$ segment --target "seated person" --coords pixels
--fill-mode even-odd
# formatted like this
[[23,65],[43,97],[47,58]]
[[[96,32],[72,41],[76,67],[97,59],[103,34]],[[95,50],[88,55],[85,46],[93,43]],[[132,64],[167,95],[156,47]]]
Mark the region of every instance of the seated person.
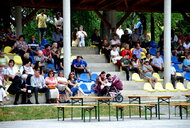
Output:
[[183,70],[189,72],[190,72],[190,54],[187,54],[186,59],[184,59],[183,64]]
[[154,71],[152,67],[149,63],[149,61],[145,61],[142,68],[144,79],[148,80],[149,82],[152,86],[152,88],[154,88],[153,86],[154,85],[152,84],[157,82],[157,79],[156,78],[152,76],[152,72]]
[[130,64],[131,63],[129,59],[129,55],[126,54],[123,58],[120,59],[120,61],[122,69],[123,70],[126,72],[126,79],[128,82],[129,78]]
[[8,102],[9,99],[4,89],[5,87],[5,82],[7,81],[5,81],[2,67],[0,65],[0,106],[3,105],[3,99],[7,100]]
[[8,66],[5,73],[6,77],[8,77],[8,80],[13,81],[16,75],[17,77],[18,75],[18,69],[13,65],[15,65],[15,61],[11,59],[10,58],[8,65]]
[[42,51],[40,50],[38,50],[37,56],[34,56],[35,63],[36,62],[38,61],[42,64],[40,65],[43,69],[44,66],[45,68],[46,60],[44,56]]
[[106,74],[104,71],[102,71],[97,78],[95,84],[94,90],[97,91],[97,96],[102,96],[106,94],[107,90],[105,87],[105,86],[107,82],[105,78]]
[[24,65],[20,67],[20,72],[21,76],[23,74],[31,75],[34,75],[34,71],[31,65],[31,62],[27,60],[28,61],[26,61],[22,64]]
[[111,41],[110,42],[111,46],[114,47],[115,46],[117,51],[119,52],[120,51],[120,47],[121,45],[120,41],[117,36],[118,35],[114,34]]
[[28,44],[28,52],[29,52],[31,56],[33,56],[37,55],[37,53],[39,49],[39,45],[37,41],[36,40],[34,35],[32,35],[31,38],[30,42]]
[[59,92],[57,88],[56,88],[58,83],[56,78],[55,77],[55,73],[53,71],[49,71],[48,73],[48,77],[45,78],[45,82],[48,87],[50,90],[50,99],[56,99],[56,102],[59,103]]
[[28,48],[27,43],[26,43],[23,35],[20,35],[18,39],[14,45],[11,51],[12,52],[17,54],[21,56],[22,59],[23,57],[23,55],[27,52]]
[[1,66],[5,68],[7,67],[8,63],[8,61],[6,57],[5,57],[3,52],[0,52],[0,66]]
[[107,39],[105,39],[103,40],[102,49],[102,53],[106,55],[105,56],[107,60],[108,64],[110,61],[110,55],[111,47]]
[[53,43],[51,51],[51,54],[54,61],[54,65],[56,70],[60,69],[59,68],[60,60],[60,51],[59,51],[57,43]]
[[69,94],[72,94],[72,91],[69,89],[68,84],[69,83],[65,77],[64,76],[63,71],[59,71],[58,74],[57,80],[58,82],[58,86],[57,87],[59,91],[59,101],[61,102],[64,97],[64,102],[67,103],[71,101],[68,100]]
[[156,57],[154,57],[151,63],[152,68],[153,66],[154,71],[158,73],[158,71],[163,71],[164,67],[163,66],[163,60],[160,55],[160,52],[157,51],[156,53]]
[[140,60],[135,56],[137,55],[133,55],[131,61],[131,67],[130,71],[134,71],[134,72],[139,74],[140,76],[140,71],[141,67]]
[[48,87],[46,86],[45,82],[44,77],[40,75],[40,71],[39,70],[35,70],[34,73],[34,74],[31,78],[31,86],[33,87],[33,91],[35,94],[35,95],[36,104],[39,104],[38,99],[38,93],[45,93],[46,99],[46,103],[50,103],[49,98],[50,100],[50,95],[49,97],[50,92]]
[[11,28],[7,28],[6,30],[5,39],[6,37],[6,42],[5,46],[9,46],[12,47],[16,41],[17,38],[16,35],[12,32]]
[[72,71],[69,75],[68,82],[68,86],[72,92],[72,96],[79,95],[77,96],[86,95],[88,94],[85,94],[81,88],[80,88],[78,83],[76,79],[75,78],[75,73],[73,72]]
[[140,59],[141,59],[141,52],[145,52],[146,51],[141,48],[139,43],[138,42],[135,46],[135,47],[132,52],[134,56],[135,54],[137,58]]
[[52,41],[57,43],[58,45],[58,47],[63,47],[63,42],[62,44],[63,38],[63,33],[62,35],[60,27],[57,27],[56,30],[52,35]]
[[85,73],[86,72],[90,74],[89,70],[87,66],[87,63],[83,60],[82,56],[77,56],[77,58],[72,61],[72,65],[71,66],[73,71],[75,71],[76,75],[77,78],[81,73]]
[[146,58],[143,59],[143,63],[146,61],[148,61],[150,65],[152,61],[152,59],[150,53],[146,53]]
[[171,81],[174,87],[175,88],[176,88],[176,84],[174,83],[177,81],[181,81],[179,82],[184,83],[184,77],[182,76],[176,76],[176,72],[175,68],[171,65],[171,70],[170,68],[171,74]]
[[22,94],[22,99],[21,104],[26,104],[26,91],[27,91],[24,80],[26,79],[26,77],[22,77],[22,78],[18,76],[15,76],[14,80],[10,86],[9,87],[7,91],[11,94],[15,95],[14,105],[18,105],[18,103],[17,103],[19,99],[20,94]]
[[129,45],[127,43],[124,47],[125,49],[121,51],[121,56],[124,57],[125,55],[129,55],[129,59],[131,59],[132,55],[131,49],[130,51],[129,49]]
[[49,44],[46,44],[45,47],[46,48],[42,50],[44,57],[47,63],[48,61],[52,64],[54,64],[54,61],[51,54],[51,48]]
[[111,59],[114,64],[118,63],[118,62],[122,57],[121,55],[120,57],[118,50],[117,52],[116,46],[113,46],[110,54],[111,55]]
[[33,66],[33,62],[31,58],[30,57],[29,53],[25,53],[22,60],[23,63],[27,63],[25,61],[29,62],[28,61],[32,64],[32,68]]

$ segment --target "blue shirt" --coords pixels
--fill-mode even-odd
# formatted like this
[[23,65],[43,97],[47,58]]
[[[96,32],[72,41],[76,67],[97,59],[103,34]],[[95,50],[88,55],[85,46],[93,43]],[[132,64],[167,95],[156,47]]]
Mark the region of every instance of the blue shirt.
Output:
[[[190,66],[190,61],[188,59],[184,59],[183,64],[184,65]],[[186,70],[186,68],[187,67],[183,66],[183,70]]]

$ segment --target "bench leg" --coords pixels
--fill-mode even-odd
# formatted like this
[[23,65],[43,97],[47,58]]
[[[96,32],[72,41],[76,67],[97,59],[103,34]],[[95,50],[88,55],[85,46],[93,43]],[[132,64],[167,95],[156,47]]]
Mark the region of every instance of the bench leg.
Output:
[[85,121],[85,115],[86,109],[83,109],[82,114],[83,118],[82,116],[84,123]]
[[116,118],[118,122],[118,107],[116,105]]
[[59,120],[59,108],[57,108],[57,110],[58,114],[57,112],[58,118],[58,122]]
[[62,112],[63,122],[64,120],[64,108],[62,108],[63,114]]
[[95,112],[95,119],[97,119],[97,106],[94,106]]

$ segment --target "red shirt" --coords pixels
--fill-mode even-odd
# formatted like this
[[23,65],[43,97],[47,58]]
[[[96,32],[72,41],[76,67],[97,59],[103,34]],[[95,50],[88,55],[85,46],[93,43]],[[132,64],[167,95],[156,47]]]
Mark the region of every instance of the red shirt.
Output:
[[129,60],[132,56],[132,52],[129,50],[124,49],[124,50],[121,51],[121,56],[124,57],[125,55],[129,55]]
[[42,51],[44,55],[44,56],[48,56],[52,53],[51,52],[49,49],[48,51],[45,49],[42,50]]

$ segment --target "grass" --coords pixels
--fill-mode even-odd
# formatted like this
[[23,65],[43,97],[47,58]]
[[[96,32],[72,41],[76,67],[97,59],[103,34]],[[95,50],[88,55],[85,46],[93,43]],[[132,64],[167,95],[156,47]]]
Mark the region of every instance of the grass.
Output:
[[[55,106],[51,105],[47,106],[28,106],[10,107],[0,107],[0,121],[8,121],[23,120],[27,120],[44,119],[56,119],[57,117],[57,109]],[[100,114],[102,116],[108,116],[108,107],[101,107]],[[74,108],[73,115],[75,117],[80,117],[81,115],[81,109],[77,108]],[[65,118],[70,118],[71,116],[71,108],[66,108],[65,111]],[[136,107],[131,107],[131,111],[132,115],[138,115],[138,108]],[[115,107],[111,107],[111,116],[115,116]],[[128,115],[128,111],[126,111],[124,112],[125,116]],[[94,112],[92,112],[92,116],[94,116]],[[124,108],[126,109],[128,110],[128,108]],[[143,110],[142,113],[143,114],[144,114]]]

